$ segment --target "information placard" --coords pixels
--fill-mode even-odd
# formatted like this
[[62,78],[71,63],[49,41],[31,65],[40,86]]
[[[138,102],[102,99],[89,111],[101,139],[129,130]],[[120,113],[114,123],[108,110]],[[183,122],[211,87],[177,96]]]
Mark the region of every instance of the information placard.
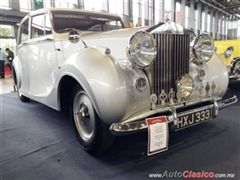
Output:
[[148,126],[148,155],[151,155],[159,153],[167,150],[168,149],[168,145],[169,133],[168,128],[167,117],[165,116],[158,116],[160,117],[148,118],[147,117],[146,122]]

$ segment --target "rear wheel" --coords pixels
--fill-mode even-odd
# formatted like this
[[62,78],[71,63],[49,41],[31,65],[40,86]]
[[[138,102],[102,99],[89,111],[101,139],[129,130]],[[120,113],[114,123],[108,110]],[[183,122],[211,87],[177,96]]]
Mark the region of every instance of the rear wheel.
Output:
[[18,82],[17,79],[16,74],[14,68],[12,69],[13,71],[13,75],[14,89],[17,91],[19,99],[23,102],[29,102],[30,100],[30,99],[23,95],[19,92],[19,86],[17,82]]
[[17,91],[19,99],[23,102],[29,102],[30,100],[30,99],[20,93],[19,90],[18,86],[17,85]]
[[91,100],[85,92],[78,86],[76,86],[73,91],[72,94],[72,99],[71,104],[70,111],[74,126],[75,133],[80,143],[81,147],[89,153],[91,154],[98,155],[104,152],[110,148],[113,143],[114,139],[114,138],[107,127],[101,120],[98,116],[91,101]]

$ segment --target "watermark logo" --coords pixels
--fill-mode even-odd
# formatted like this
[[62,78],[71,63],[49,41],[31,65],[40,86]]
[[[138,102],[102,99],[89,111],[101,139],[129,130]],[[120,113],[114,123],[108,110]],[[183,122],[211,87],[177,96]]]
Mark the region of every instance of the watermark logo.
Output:
[[233,173],[217,173],[210,171],[194,171],[190,170],[178,171],[168,171],[166,170],[162,173],[151,173],[149,174],[149,178],[165,178],[163,179],[169,178],[173,178],[190,179],[207,179],[222,178],[226,179],[227,178],[235,178],[235,174]]

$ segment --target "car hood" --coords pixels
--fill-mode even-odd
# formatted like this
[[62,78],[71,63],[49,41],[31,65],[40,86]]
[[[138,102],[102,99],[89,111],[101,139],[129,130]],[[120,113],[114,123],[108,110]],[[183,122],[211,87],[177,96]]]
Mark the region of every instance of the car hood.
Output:
[[104,32],[88,32],[84,33],[81,35],[81,39],[84,41],[87,46],[92,46],[102,48],[109,48],[111,52],[111,55],[116,59],[127,59],[126,49],[128,45],[129,41],[129,40],[133,34],[140,30],[144,30],[144,32],[147,28],[145,27],[143,28],[136,28],[126,29],[116,30]]

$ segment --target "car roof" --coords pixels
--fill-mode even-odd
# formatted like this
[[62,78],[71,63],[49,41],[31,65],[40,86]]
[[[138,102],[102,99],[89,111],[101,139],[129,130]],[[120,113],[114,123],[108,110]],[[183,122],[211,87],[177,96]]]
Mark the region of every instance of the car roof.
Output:
[[78,12],[86,14],[99,15],[105,16],[105,17],[107,16],[118,19],[120,18],[120,16],[106,12],[92,11],[88,10],[78,9],[62,8],[43,8],[45,9],[34,10],[36,11],[31,11],[29,14],[29,16],[32,16],[44,13],[51,12],[61,11],[70,12]]

